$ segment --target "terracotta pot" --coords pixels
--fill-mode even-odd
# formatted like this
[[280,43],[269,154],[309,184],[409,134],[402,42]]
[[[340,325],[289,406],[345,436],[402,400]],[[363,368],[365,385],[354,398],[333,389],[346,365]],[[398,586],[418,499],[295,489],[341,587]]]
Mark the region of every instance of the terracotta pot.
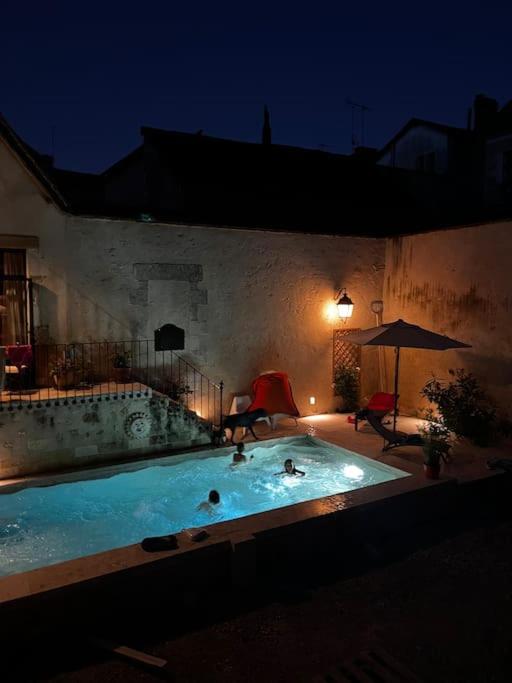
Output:
[[130,382],[131,368],[127,367],[114,367],[112,370],[112,380],[118,384],[126,384]]
[[67,390],[73,388],[76,384],[76,378],[74,370],[67,370],[60,373],[53,374],[53,380],[55,388],[61,391]]
[[435,464],[424,464],[424,469],[426,478],[433,479],[439,479],[440,471],[441,468],[439,463]]

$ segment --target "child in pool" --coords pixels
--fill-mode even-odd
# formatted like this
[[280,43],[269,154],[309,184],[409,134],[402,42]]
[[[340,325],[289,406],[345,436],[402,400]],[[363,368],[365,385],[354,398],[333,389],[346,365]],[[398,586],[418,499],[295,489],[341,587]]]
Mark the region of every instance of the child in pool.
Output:
[[[245,447],[244,442],[239,442],[237,445],[237,451],[233,454],[233,458],[231,466],[235,466],[239,464],[247,462],[247,458],[244,453]],[[251,459],[253,458],[253,455],[250,455]]]
[[214,507],[220,503],[220,496],[219,492],[215,490],[210,490],[207,501],[204,501],[197,506],[197,510],[203,510],[209,512],[210,514],[214,511]]
[[295,476],[305,476],[305,472],[297,469],[294,465],[292,459],[287,459],[284,464],[284,470],[275,474],[275,476],[283,475],[285,474]]
[[239,442],[236,447],[236,451],[233,455],[232,465],[237,465],[241,463],[246,463],[247,459],[244,453],[245,447],[244,442]]

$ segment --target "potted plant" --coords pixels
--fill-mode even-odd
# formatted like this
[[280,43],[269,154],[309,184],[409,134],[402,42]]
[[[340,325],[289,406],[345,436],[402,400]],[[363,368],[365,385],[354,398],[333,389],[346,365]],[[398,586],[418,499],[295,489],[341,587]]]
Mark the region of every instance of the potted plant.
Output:
[[81,368],[74,359],[66,355],[61,359],[56,360],[55,362],[51,364],[50,372],[54,387],[59,390],[67,390],[76,386],[80,379]]
[[432,410],[428,409],[426,413],[426,422],[419,429],[423,438],[424,467],[425,475],[428,479],[438,479],[440,474],[441,466],[441,461],[445,461],[450,448],[450,432],[444,423],[443,419],[434,415]]
[[338,412],[352,412],[358,408],[359,390],[359,376],[360,370],[358,367],[346,366],[340,366],[335,370],[333,383],[334,395],[341,397],[341,404],[338,409]]
[[129,382],[131,377],[131,357],[130,352],[123,349],[122,351],[116,351],[112,357],[112,368],[113,380],[118,384],[125,384]]
[[185,384],[181,382],[172,381],[167,389],[167,393],[170,398],[175,401],[184,404],[186,404],[188,400],[188,396],[192,394],[193,392],[189,385]]
[[473,374],[467,373],[462,369],[450,370],[451,381],[443,381],[433,377],[422,389],[421,394],[431,402],[435,404],[446,428],[460,438],[465,437],[477,446],[487,446],[495,438],[496,433],[503,430],[500,426],[495,408]]

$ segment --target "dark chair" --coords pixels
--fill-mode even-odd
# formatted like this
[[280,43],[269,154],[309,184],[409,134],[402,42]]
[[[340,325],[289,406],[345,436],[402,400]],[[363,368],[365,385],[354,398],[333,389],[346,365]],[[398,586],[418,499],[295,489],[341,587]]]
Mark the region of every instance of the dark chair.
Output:
[[31,345],[23,345],[17,344],[6,346],[5,371],[5,388],[12,392],[19,392],[27,390],[33,383],[33,351]]
[[[425,441],[420,434],[409,434],[399,431],[392,431],[382,424],[382,417],[377,416],[370,410],[366,418],[375,431],[384,439],[386,443],[382,449],[383,453],[393,448],[404,446],[413,446],[424,447]],[[446,457],[450,448],[449,444],[444,444],[444,452],[442,456],[443,462],[447,461]]]
[[371,414],[383,419],[386,415],[394,410],[395,396],[394,394],[383,392],[378,392],[372,396],[366,407],[360,410],[355,413],[355,430],[357,431],[359,422],[368,419],[368,415]]

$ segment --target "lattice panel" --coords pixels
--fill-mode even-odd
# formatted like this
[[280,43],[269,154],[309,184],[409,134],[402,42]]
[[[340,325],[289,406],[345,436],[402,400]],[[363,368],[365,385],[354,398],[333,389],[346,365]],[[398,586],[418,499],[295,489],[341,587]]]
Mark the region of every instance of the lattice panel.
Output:
[[348,334],[359,330],[359,328],[354,328],[350,329],[344,328],[342,329],[335,329],[333,332],[333,375],[338,368],[343,367],[360,367],[361,363],[361,346],[344,341],[344,337]]

